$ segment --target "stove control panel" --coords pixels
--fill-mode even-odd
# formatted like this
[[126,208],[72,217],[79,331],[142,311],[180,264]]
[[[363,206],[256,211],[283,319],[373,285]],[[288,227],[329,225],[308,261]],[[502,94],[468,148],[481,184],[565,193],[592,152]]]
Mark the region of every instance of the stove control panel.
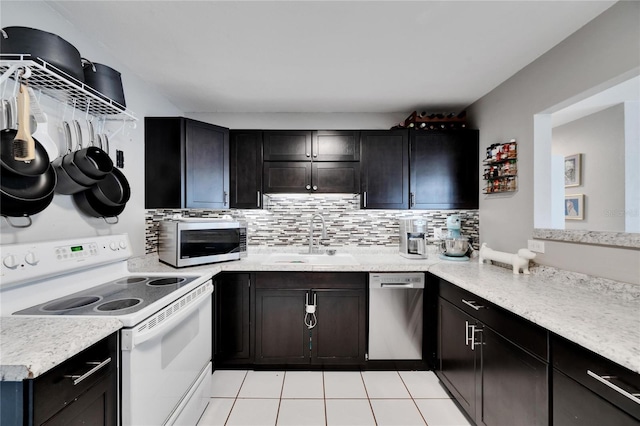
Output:
[[117,235],[93,237],[70,240],[4,245],[0,246],[0,288],[25,282],[34,281],[80,270],[125,260],[129,258],[132,254],[127,233]]

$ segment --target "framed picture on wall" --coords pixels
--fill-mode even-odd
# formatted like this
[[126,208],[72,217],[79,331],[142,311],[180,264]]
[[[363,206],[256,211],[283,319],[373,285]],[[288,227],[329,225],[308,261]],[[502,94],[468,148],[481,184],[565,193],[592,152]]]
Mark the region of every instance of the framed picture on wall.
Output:
[[565,220],[584,220],[584,194],[573,194],[571,195],[565,195]]
[[581,185],[581,154],[576,154],[569,156],[564,157],[564,165],[565,187],[575,187]]

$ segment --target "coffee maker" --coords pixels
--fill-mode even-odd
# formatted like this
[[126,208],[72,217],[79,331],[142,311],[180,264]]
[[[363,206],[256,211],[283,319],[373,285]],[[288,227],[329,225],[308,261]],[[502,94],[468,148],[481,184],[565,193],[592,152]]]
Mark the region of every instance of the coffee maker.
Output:
[[428,257],[427,252],[427,222],[426,218],[418,217],[414,217],[410,218],[404,218],[399,220],[400,243],[399,247],[400,255],[407,258],[414,259],[425,259]]

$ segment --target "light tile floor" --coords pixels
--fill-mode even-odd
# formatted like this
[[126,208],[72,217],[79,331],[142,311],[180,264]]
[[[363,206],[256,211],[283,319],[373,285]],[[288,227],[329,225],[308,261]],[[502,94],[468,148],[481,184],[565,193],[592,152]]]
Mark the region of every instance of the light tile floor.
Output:
[[275,371],[218,370],[214,372],[209,405],[199,422],[199,426],[228,425],[248,426],[267,425],[342,425],[346,426],[367,425],[386,425],[471,426],[448,395],[433,372],[425,371],[367,371],[363,372]]

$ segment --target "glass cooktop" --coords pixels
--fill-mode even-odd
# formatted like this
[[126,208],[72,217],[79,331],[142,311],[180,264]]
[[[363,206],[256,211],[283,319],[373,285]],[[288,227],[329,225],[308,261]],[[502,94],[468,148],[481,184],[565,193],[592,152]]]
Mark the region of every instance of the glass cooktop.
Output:
[[115,280],[25,309],[15,312],[14,315],[91,315],[120,316],[136,312],[157,301],[195,280],[197,277],[175,276],[156,276],[152,277],[142,276],[126,276]]

